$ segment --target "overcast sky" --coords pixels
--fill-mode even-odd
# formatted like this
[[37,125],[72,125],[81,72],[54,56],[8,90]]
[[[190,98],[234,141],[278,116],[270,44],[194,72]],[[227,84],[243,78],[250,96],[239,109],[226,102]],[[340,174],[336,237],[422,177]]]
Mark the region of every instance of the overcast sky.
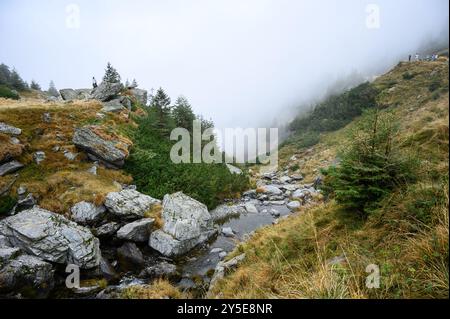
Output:
[[173,100],[181,93],[191,101],[195,111],[213,119],[218,127],[254,127],[290,116],[288,109],[323,93],[334,81],[353,73],[371,76],[386,70],[415,51],[420,44],[448,32],[448,0],[386,0],[382,1],[346,0],[163,0],[140,1],[136,0],[63,1],[51,0],[0,0],[0,61],[15,67],[26,80],[36,79],[44,88],[52,78],[59,89],[90,87],[92,75],[101,80],[105,65],[110,60],[124,78],[136,78],[143,89],[164,87]]

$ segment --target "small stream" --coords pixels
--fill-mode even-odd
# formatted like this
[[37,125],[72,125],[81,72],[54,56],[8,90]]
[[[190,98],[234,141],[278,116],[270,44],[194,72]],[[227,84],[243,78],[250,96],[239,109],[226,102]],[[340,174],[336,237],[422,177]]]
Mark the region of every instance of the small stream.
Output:
[[[273,224],[274,220],[281,217],[289,215],[291,213],[286,205],[270,205],[254,204],[258,209],[258,213],[246,213],[236,217],[227,220],[221,224],[221,228],[230,227],[236,235],[233,237],[228,237],[220,233],[209,242],[209,244],[196,249],[179,261],[177,266],[181,270],[182,278],[178,285],[182,289],[196,289],[195,284],[200,278],[204,282],[209,283],[210,277],[217,265],[223,258],[220,257],[220,249],[227,253],[231,252],[239,242],[245,240],[245,237],[261,227]],[[281,216],[275,217],[269,212],[273,209],[278,211]],[[214,248],[218,248],[216,252],[211,252]]]

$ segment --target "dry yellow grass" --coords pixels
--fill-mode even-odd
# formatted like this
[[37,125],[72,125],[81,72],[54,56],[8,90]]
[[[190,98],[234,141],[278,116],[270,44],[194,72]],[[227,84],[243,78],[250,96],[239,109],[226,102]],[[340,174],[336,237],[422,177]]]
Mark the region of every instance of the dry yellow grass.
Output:
[[167,281],[162,279],[159,279],[148,285],[138,285],[129,287],[123,290],[121,294],[121,298],[126,299],[176,299],[187,298],[187,296],[181,292]]
[[[102,135],[115,140],[119,146],[126,150],[131,143],[131,141],[118,133],[121,125],[130,125],[130,121],[119,114],[109,114],[104,118],[98,118],[97,114],[101,108],[101,104],[93,101],[66,103],[50,103],[46,104],[39,100],[27,99],[12,101],[2,99],[0,103],[0,121],[10,124],[22,129],[22,134],[18,137],[26,149],[17,159],[27,166],[19,172],[19,177],[12,189],[12,195],[20,185],[26,186],[31,193],[38,199],[39,205],[52,211],[63,214],[67,213],[70,206],[82,200],[91,201],[97,204],[103,203],[105,197],[108,192],[119,190],[116,182],[129,184],[133,179],[121,170],[113,170],[99,167],[97,176],[88,173],[87,171],[93,164],[86,159],[85,154],[73,145],[72,139],[75,128],[94,123]],[[32,154],[37,151],[45,151],[46,159],[38,165],[33,161]],[[78,155],[75,160],[71,161],[64,156],[64,149]],[[43,113],[49,113],[51,117],[51,123],[44,123],[43,118]],[[2,147],[2,152],[11,152],[11,148]],[[0,177],[0,183],[4,184],[5,177]],[[61,149],[55,152],[54,147]]]

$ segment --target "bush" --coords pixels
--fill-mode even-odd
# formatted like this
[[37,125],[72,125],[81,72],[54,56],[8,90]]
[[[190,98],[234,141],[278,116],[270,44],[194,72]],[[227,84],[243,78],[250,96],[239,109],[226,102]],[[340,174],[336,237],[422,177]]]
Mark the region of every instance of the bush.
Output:
[[13,209],[17,202],[17,201],[14,197],[8,196],[2,196],[4,197],[0,197],[0,216],[6,215],[7,214]]
[[409,72],[404,72],[402,76],[404,80],[410,80],[414,78],[415,76],[416,75]]
[[327,195],[333,196],[337,202],[348,208],[354,209],[364,217],[377,207],[378,203],[382,199],[396,187],[414,179],[414,171],[415,161],[404,155],[398,148],[396,140],[397,125],[391,114],[375,111],[368,113],[351,134],[352,145],[347,149],[343,151],[341,156],[342,160],[340,166],[330,168],[322,172],[325,176],[323,189]]
[[433,80],[430,84],[428,88],[430,92],[434,92],[441,87],[441,82],[438,80]]
[[20,98],[18,94],[14,91],[7,87],[3,85],[0,85],[0,98],[4,98],[17,100]]

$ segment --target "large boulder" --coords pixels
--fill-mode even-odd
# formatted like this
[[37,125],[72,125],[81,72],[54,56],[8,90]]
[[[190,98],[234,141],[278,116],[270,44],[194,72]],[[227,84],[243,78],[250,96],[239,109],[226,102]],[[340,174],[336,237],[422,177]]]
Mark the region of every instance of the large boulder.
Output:
[[32,298],[46,298],[54,285],[54,272],[52,268],[52,265],[36,257],[21,254],[15,250],[8,260],[0,261],[0,294],[15,294],[20,293],[23,297]]
[[21,130],[21,129],[15,127],[7,124],[3,122],[0,122],[0,133],[11,135],[20,135],[22,131]]
[[151,218],[144,218],[144,219],[133,222],[125,225],[117,231],[117,237],[120,239],[135,242],[147,242],[150,236],[151,230],[155,220]]
[[128,155],[128,148],[130,145],[120,142],[111,140],[107,140],[103,137],[99,136],[96,130],[99,129],[95,126],[87,126],[76,129],[73,137],[73,143],[79,148],[85,151],[90,155],[92,159],[98,159],[108,166],[115,168],[121,167],[123,166]]
[[164,223],[163,230],[178,240],[187,240],[195,238],[199,236],[205,231],[209,231],[213,228],[213,224],[211,216],[208,211],[207,206],[188,196],[181,192],[179,192],[174,194],[165,196],[163,202],[163,209],[162,216]]
[[106,210],[104,206],[97,206],[92,203],[83,201],[76,204],[71,208],[71,216],[72,220],[73,220],[79,224],[86,225],[91,225],[95,224],[101,220]]
[[92,89],[78,89],[76,91],[75,89],[76,95],[76,99],[79,100],[87,100],[91,98]]
[[75,90],[73,89],[60,89],[59,92],[63,100],[67,101],[71,101],[76,99],[77,98],[77,94]]
[[124,110],[131,110],[131,101],[128,97],[122,96],[103,103],[103,107],[102,111],[105,112],[120,112]]
[[138,191],[130,189],[126,189],[119,192],[108,193],[105,201],[105,205],[111,213],[121,218],[128,219],[136,219],[145,217],[145,213],[151,209],[155,205],[160,203],[160,201],[149,196],[138,192]]
[[78,90],[70,89],[62,89],[59,91],[63,100],[67,101],[80,100],[87,100],[91,98],[91,94],[92,90],[90,89],[76,89]]
[[148,97],[148,93],[146,90],[135,88],[134,88],[130,90],[131,93],[141,105],[145,106],[147,105]]
[[204,242],[217,232],[213,227],[213,220],[205,205],[180,192],[174,194],[165,196],[163,202],[163,208],[162,217],[164,224],[163,229],[152,233],[149,242],[150,247],[158,251],[163,255],[171,257],[184,254],[199,244]]
[[20,248],[27,253],[47,261],[63,264],[75,264],[85,269],[89,269],[98,266],[101,257],[98,238],[97,240],[88,229],[78,225],[62,216],[35,206],[34,208],[20,212],[16,215],[6,218],[0,222],[0,234],[7,238],[11,246]]
[[104,102],[108,101],[116,97],[121,92],[122,88],[123,88],[121,83],[111,83],[103,81],[92,93],[91,98],[94,99]]

